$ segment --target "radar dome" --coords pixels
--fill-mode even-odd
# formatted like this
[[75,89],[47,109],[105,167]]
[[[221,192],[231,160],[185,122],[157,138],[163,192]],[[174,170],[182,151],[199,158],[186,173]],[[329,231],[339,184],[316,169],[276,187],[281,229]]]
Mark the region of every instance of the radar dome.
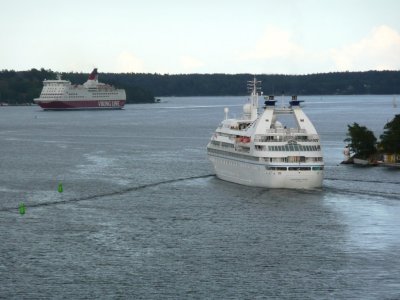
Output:
[[251,110],[252,110],[251,104],[248,103],[243,106],[243,110],[244,114],[251,114]]

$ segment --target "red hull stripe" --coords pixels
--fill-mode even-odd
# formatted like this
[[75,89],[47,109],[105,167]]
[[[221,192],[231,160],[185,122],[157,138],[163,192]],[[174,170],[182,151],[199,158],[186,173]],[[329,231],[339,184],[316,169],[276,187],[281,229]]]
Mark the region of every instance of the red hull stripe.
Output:
[[91,100],[87,101],[64,101],[42,102],[38,102],[39,106],[44,109],[119,109],[123,108],[125,104],[124,100]]

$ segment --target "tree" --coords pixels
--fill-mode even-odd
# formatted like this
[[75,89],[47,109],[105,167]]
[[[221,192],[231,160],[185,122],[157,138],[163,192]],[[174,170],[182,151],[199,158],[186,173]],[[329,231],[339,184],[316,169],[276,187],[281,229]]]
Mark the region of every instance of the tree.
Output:
[[376,144],[377,140],[372,131],[368,130],[365,126],[361,126],[357,123],[353,123],[353,125],[348,125],[348,132],[346,135],[348,136],[344,141],[349,143],[350,151],[353,152],[356,158],[364,159],[368,159],[377,152]]
[[380,146],[384,152],[392,154],[400,154],[400,114],[396,115],[395,115],[394,119],[387,123],[384,127],[384,133],[380,136],[381,142],[380,141]]

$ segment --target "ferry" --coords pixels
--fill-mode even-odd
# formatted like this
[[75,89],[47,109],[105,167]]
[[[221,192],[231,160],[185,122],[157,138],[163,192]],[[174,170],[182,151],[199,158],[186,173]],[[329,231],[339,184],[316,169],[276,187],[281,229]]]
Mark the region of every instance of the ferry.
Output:
[[[321,188],[324,174],[324,161],[319,136],[314,126],[301,107],[301,101],[293,95],[287,107],[283,103],[278,107],[274,96],[265,97],[264,106],[259,113],[259,97],[263,95],[259,87],[260,82],[255,78],[247,84],[251,95],[243,108],[243,114],[241,118],[228,118],[229,108],[224,109],[225,117],[216,130],[207,146],[207,154],[214,168],[217,177],[223,180],[243,185],[267,188],[308,189]],[[282,118],[291,118],[294,125],[289,128],[282,123]]]
[[124,107],[126,100],[126,95],[125,90],[116,88],[110,85],[98,82],[98,77],[97,68],[95,68],[89,76],[87,81],[82,85],[72,85],[70,81],[61,79],[61,75],[58,75],[56,80],[43,80],[43,88],[39,98],[34,99],[35,104],[36,103],[45,110],[66,110],[89,109],[121,109]]

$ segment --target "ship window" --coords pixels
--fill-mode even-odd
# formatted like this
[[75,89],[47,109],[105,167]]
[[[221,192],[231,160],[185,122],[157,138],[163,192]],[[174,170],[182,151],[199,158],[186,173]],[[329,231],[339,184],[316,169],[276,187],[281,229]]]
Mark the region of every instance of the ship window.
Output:
[[282,171],[286,171],[287,169],[287,167],[280,167],[270,166],[266,166],[266,170],[273,170]]
[[289,171],[310,171],[311,169],[311,167],[289,167],[289,169],[288,167]]
[[322,166],[318,166],[316,167],[312,167],[312,170],[319,171],[319,170],[323,170],[325,168]]
[[221,142],[221,146],[223,147],[234,148],[234,145],[229,143]]

